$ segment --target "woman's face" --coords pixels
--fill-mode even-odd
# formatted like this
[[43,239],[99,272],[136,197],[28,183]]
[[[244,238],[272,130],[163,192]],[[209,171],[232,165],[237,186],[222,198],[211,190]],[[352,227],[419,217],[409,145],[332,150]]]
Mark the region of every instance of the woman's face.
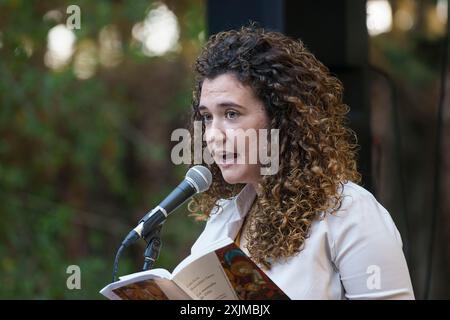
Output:
[[[205,79],[203,82],[199,106],[199,111],[205,124],[205,137],[208,149],[216,163],[219,167],[225,181],[230,184],[243,183],[250,183],[256,185],[261,176],[258,154],[258,143],[259,129],[267,129],[269,121],[263,103],[254,94],[252,89],[238,81],[233,74],[227,73],[218,76],[213,79]],[[245,142],[239,145],[238,138]]]

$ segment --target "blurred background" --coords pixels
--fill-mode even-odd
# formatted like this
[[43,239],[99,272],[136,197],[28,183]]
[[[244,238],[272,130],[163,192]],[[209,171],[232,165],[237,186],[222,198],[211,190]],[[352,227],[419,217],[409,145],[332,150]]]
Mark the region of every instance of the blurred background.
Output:
[[[345,99],[351,108],[350,123],[361,139],[360,166],[364,176],[363,183],[389,211],[401,233],[417,299],[450,299],[450,213],[450,126],[447,16],[448,0],[338,0],[281,0],[215,1],[211,0],[129,1],[50,0],[46,1],[0,0],[0,299],[103,299],[97,291],[110,282],[114,255],[122,239],[144,214],[163,199],[184,177],[188,166],[172,164],[170,135],[175,128],[187,128],[193,84],[192,64],[210,34],[254,21],[267,28],[298,38],[345,83]],[[187,255],[204,225],[189,217],[185,205],[167,219],[162,232],[163,247],[156,266],[170,270]],[[119,264],[119,275],[141,270],[145,243],[140,243],[126,250]],[[69,290],[66,285],[70,264],[81,268],[81,289]]]

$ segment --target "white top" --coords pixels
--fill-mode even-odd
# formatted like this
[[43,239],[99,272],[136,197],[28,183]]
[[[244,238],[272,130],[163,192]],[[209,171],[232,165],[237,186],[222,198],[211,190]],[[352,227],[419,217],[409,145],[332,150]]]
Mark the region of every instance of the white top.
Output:
[[[378,203],[371,193],[354,183],[348,181],[343,188],[343,200],[340,209],[332,214],[326,213],[323,218],[312,222],[310,237],[306,239],[304,249],[298,254],[283,262],[275,262],[266,274],[292,299],[415,299],[407,265],[402,249],[402,242],[399,232],[387,210]],[[196,253],[213,241],[226,237],[235,238],[256,195],[253,185],[247,184],[238,195],[228,200],[218,200],[223,209],[214,209],[202,233],[192,247],[191,253]]]

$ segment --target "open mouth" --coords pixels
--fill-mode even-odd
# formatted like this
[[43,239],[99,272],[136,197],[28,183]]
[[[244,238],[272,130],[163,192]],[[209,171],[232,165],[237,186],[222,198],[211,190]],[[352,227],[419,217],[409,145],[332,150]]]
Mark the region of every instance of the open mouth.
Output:
[[218,164],[230,164],[237,163],[238,154],[236,153],[227,152],[225,153],[220,154],[222,155],[218,155],[218,160],[219,160]]

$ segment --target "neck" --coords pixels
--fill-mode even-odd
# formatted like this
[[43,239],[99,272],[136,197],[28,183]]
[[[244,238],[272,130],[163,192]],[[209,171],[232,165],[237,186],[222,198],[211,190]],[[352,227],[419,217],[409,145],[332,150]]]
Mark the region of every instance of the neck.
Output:
[[253,187],[256,192],[257,196],[261,196],[262,194],[262,187],[259,183],[255,182],[254,183],[250,183]]

